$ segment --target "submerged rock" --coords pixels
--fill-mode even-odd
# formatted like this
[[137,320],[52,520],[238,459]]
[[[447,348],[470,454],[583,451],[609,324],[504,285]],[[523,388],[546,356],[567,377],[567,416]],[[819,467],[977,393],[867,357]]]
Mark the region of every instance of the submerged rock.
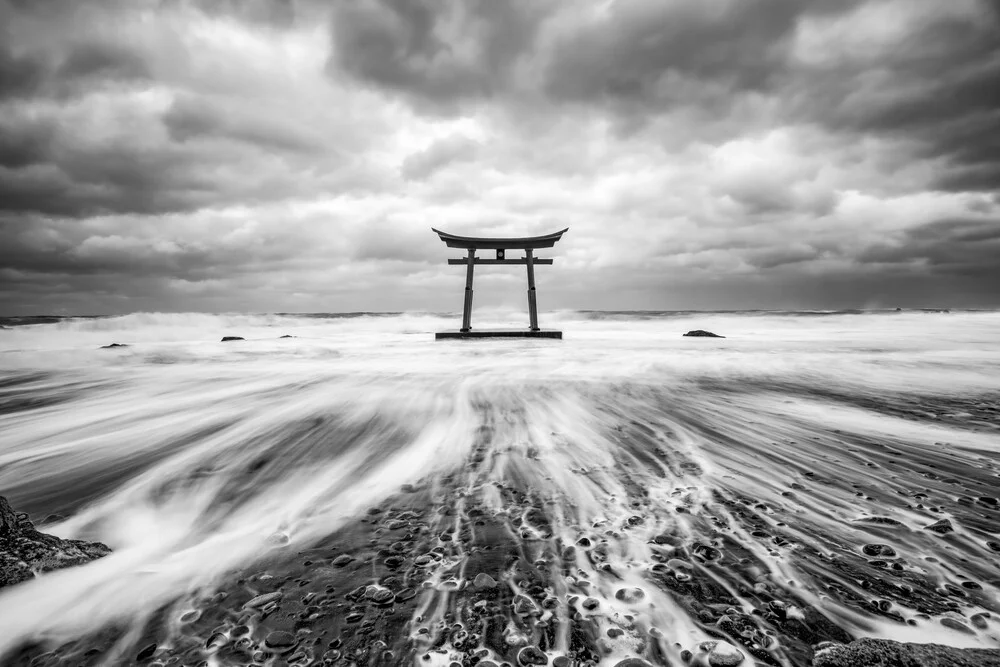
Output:
[[725,338],[725,337],[706,330],[693,330],[683,334],[683,336],[690,337],[704,337]]
[[813,660],[814,667],[854,667],[860,665],[871,667],[890,667],[898,665],[919,665],[923,667],[1000,667],[1000,649],[961,649],[935,644],[902,643],[889,640],[864,638],[845,645],[836,645],[824,648],[816,653]]
[[697,647],[698,651],[694,655],[696,659],[694,664],[705,665],[712,667],[734,667],[743,663],[745,656],[739,649],[725,641],[717,640],[708,640],[700,643]]
[[939,534],[946,534],[954,531],[951,521],[948,519],[942,519],[934,523],[924,527],[925,530],[929,530]]
[[123,344],[115,342],[110,344],[101,346],[100,350],[101,349],[122,348],[129,347],[127,344]]
[[240,341],[245,340],[243,337],[237,336],[224,336],[221,340],[221,342]]
[[496,588],[497,584],[496,580],[488,574],[484,573],[478,573],[474,579],[473,584],[476,589],[489,589]]
[[27,515],[13,510],[5,497],[0,496],[0,588],[33,578],[38,573],[86,563],[111,553],[111,549],[102,543],[63,539],[37,531]]

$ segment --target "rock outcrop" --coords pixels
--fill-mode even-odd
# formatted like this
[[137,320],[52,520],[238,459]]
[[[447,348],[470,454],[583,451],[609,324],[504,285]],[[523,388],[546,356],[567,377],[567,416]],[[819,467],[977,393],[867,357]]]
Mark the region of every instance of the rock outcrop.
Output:
[[224,336],[221,340],[221,342],[240,341],[245,340],[243,337],[237,336]]
[[845,645],[835,645],[818,650],[813,659],[813,667],[895,667],[899,666],[942,667],[1000,667],[1000,649],[962,649],[935,644],[902,643],[889,640],[864,638]]
[[0,496],[0,588],[30,579],[42,572],[83,564],[111,553],[111,549],[102,543],[63,539],[37,531],[26,513],[18,513],[13,510],[5,497]]
[[704,330],[693,330],[683,334],[683,336],[690,337],[707,337],[720,338],[724,338],[726,337]]

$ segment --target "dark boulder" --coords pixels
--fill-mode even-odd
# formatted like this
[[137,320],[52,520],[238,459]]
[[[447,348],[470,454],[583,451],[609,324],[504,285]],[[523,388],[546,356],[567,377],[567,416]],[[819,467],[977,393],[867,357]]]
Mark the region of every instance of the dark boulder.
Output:
[[0,588],[31,579],[38,573],[86,563],[111,553],[111,549],[102,543],[63,539],[37,531],[26,513],[18,513],[13,510],[5,497],[0,496]]
[[246,340],[242,337],[236,336],[226,336],[221,339],[221,342],[238,341]]
[[844,645],[836,644],[817,651],[813,659],[813,667],[855,667],[863,665],[867,667],[891,667],[907,665],[926,667],[1000,667],[1000,649],[961,649],[935,644],[902,643],[889,640],[865,638]]
[[690,337],[707,337],[720,338],[724,338],[726,337],[704,330],[693,330],[683,334],[683,336]]
[[121,348],[130,347],[126,344],[121,344],[116,342],[108,345],[101,346],[100,350],[101,349]]
[[297,336],[287,334],[279,337],[280,338],[284,339],[285,338],[294,338]]

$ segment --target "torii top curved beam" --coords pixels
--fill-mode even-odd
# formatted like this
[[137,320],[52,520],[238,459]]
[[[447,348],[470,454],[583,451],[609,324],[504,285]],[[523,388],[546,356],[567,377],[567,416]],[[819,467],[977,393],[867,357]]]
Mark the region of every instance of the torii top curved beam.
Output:
[[469,249],[532,249],[553,247],[555,244],[568,229],[568,227],[560,231],[540,236],[515,238],[474,237],[459,236],[431,228],[449,247]]

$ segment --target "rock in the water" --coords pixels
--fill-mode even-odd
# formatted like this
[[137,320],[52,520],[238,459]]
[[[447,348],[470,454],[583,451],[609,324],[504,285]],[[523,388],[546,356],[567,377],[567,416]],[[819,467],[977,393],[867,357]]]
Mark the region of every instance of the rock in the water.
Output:
[[683,336],[690,337],[705,337],[724,338],[726,337],[704,330],[693,330],[683,334]]
[[700,656],[705,656],[707,663],[711,667],[734,667],[741,664],[745,658],[744,654],[729,642],[712,640],[703,642],[698,647]]
[[616,663],[614,667],[652,667],[650,663],[642,659],[638,658],[627,658]]
[[129,347],[127,344],[123,344],[115,342],[110,344],[101,346],[100,350],[101,349],[122,348]]
[[484,573],[478,573],[473,581],[473,584],[476,589],[491,589],[497,586],[495,579],[488,574]]
[[548,662],[548,656],[538,648],[534,646],[526,646],[520,650],[517,656],[517,660],[520,665],[546,665]]
[[290,651],[296,645],[296,638],[292,633],[285,631],[272,631],[266,637],[264,643],[266,648],[277,653],[284,653]]
[[284,339],[287,338],[294,338],[297,336],[286,334],[279,337],[280,338]]
[[641,589],[636,587],[620,588],[615,594],[616,599],[629,604],[633,604],[638,602],[645,598],[645,592]]
[[867,667],[894,667],[898,665],[919,665],[923,667],[1000,667],[1000,649],[961,649],[935,644],[902,643],[889,640],[864,638],[845,645],[836,645],[824,648],[815,654],[813,660],[814,667],[853,667],[863,665]]
[[102,543],[63,539],[37,531],[27,515],[13,510],[5,497],[0,496],[0,588],[34,578],[36,572],[43,572],[86,563],[111,553],[111,549]]
[[221,342],[238,341],[246,340],[242,337],[238,336],[224,336],[221,340]]
[[244,604],[244,609],[250,609],[262,607],[268,603],[277,601],[281,599],[283,595],[280,591],[258,595]]
[[941,534],[949,533],[955,531],[949,519],[942,519],[934,523],[924,527],[925,530],[929,530]]

